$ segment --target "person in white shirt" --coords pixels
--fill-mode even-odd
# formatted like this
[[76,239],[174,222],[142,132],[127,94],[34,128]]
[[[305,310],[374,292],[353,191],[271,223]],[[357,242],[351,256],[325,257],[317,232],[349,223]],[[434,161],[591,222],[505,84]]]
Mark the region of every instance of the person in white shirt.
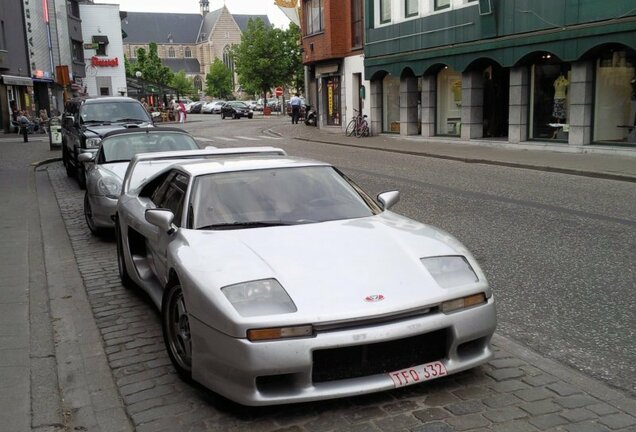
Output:
[[301,100],[298,93],[297,93],[290,99],[290,103],[292,111],[292,124],[298,124],[298,121],[300,116]]

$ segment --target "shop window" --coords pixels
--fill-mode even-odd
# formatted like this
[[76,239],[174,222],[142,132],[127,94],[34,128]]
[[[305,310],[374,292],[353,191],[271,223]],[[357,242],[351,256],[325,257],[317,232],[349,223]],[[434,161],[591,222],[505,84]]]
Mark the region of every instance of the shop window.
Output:
[[636,54],[623,51],[608,51],[602,56],[596,60],[596,74],[593,141],[598,142],[627,143],[636,144]]
[[379,0],[380,10],[380,23],[386,23],[391,21],[391,0]]
[[567,142],[569,131],[569,98],[570,64],[552,63],[554,64],[536,64],[532,66],[531,81],[531,114],[530,124],[531,139],[549,139]]
[[419,0],[404,0],[405,2],[405,17],[411,17],[415,16],[419,14]]
[[340,89],[340,76],[333,76],[324,79],[324,86],[326,94],[325,95],[327,119],[327,125],[333,126],[337,126],[341,125]]
[[434,0],[434,9],[436,10],[440,10],[450,8],[450,0]]
[[362,0],[352,0],[351,9],[352,7],[352,48],[362,47],[363,41],[363,31],[364,27],[363,16],[363,5]]
[[462,79],[461,74],[448,68],[444,68],[438,73],[437,82],[437,135],[460,136],[461,132],[461,117],[462,95]]
[[323,25],[323,0],[307,0],[304,4],[305,27],[307,35],[322,32],[324,28]]
[[400,129],[400,78],[388,75],[384,79],[382,85],[382,94],[383,98],[382,111],[382,128],[384,132],[388,132],[399,133]]

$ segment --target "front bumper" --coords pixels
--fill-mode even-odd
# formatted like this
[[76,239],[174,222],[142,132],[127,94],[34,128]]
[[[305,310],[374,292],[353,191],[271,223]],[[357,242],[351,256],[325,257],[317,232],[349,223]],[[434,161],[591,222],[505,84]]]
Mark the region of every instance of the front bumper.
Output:
[[439,313],[372,326],[333,331],[318,332],[315,337],[252,343],[248,340],[230,337],[211,328],[192,316],[190,322],[193,341],[193,378],[214,391],[228,398],[245,405],[264,405],[292,403],[351,396],[392,389],[396,386],[387,372],[414,366],[410,364],[366,376],[313,383],[314,351],[374,344],[390,341],[394,341],[435,332],[444,333],[445,337],[441,358],[435,359],[442,362],[450,375],[487,362],[493,355],[489,343],[496,326],[496,312],[492,296],[487,304],[447,315]]
[[115,215],[117,207],[117,199],[109,198],[105,196],[95,195],[89,195],[89,199],[91,206],[93,221],[96,227],[101,228],[114,228],[114,222],[112,218]]

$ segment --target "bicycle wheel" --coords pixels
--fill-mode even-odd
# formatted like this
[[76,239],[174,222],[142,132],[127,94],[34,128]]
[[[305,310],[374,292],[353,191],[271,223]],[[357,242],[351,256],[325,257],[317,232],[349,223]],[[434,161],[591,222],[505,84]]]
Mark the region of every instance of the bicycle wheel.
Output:
[[370,136],[370,132],[367,120],[363,120],[357,129],[356,137],[366,137]]
[[355,133],[356,127],[356,118],[352,119],[351,120],[347,126],[345,132],[346,136],[350,136]]

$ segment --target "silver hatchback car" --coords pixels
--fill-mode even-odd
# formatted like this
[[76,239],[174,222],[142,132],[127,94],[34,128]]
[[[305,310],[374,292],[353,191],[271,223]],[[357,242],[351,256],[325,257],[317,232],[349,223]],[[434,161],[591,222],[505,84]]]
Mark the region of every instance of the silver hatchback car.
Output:
[[84,213],[87,226],[93,234],[99,234],[106,229],[112,229],[114,225],[112,218],[115,213],[118,198],[121,192],[123,179],[129,163],[133,156],[139,153],[161,152],[166,151],[199,149],[196,141],[185,131],[175,128],[132,128],[110,132],[105,135],[97,152],[93,154],[86,153],[79,155],[86,168],[86,191],[84,199]]

